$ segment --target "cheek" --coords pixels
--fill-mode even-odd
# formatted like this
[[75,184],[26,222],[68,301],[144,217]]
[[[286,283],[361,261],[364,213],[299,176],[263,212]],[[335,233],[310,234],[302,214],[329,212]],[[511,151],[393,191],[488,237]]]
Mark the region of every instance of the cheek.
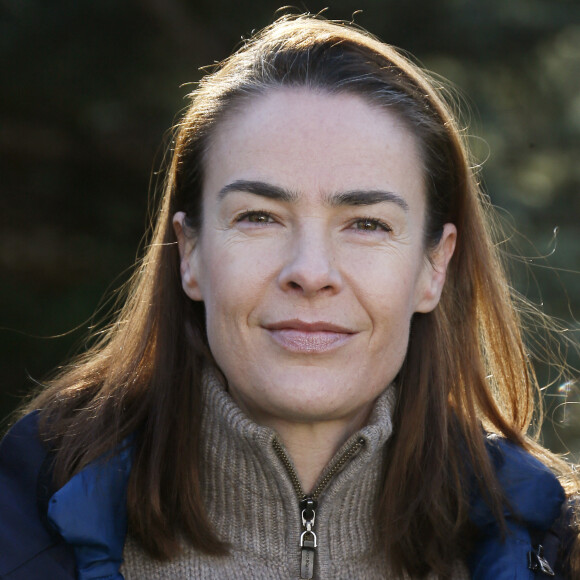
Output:
[[358,300],[369,318],[372,329],[369,345],[373,358],[383,368],[398,368],[403,361],[407,350],[411,320],[415,312],[416,296],[420,276],[416,267],[408,267],[416,262],[409,256],[397,256],[397,259],[388,260],[378,259],[353,262],[354,266],[350,271],[350,279]]
[[247,315],[263,293],[264,286],[271,279],[275,272],[274,255],[273,251],[268,252],[267,248],[257,249],[241,243],[219,244],[214,243],[212,247],[220,249],[212,252],[203,252],[200,273],[200,283],[209,323],[210,316],[218,316],[230,318]]
[[391,317],[409,318],[413,313],[414,296],[419,284],[420,270],[416,265],[417,260],[406,252],[387,251],[371,252],[347,260],[348,267],[346,270],[352,286],[358,289],[359,294],[367,305],[369,310],[378,313],[384,313]]

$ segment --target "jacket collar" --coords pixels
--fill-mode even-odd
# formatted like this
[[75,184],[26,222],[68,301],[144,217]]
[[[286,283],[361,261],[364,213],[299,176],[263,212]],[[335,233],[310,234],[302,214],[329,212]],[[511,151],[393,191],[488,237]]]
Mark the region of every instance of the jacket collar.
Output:
[[479,491],[475,488],[470,509],[470,518],[480,533],[469,561],[470,572],[475,580],[532,580],[536,577],[528,566],[528,559],[533,547],[530,531],[544,535],[560,514],[561,508],[565,498],[565,493],[557,478],[544,464],[511,442],[496,436],[488,436],[487,447],[494,466],[497,478],[505,497],[504,513],[507,527],[504,539],[492,512]]
[[79,580],[124,580],[119,571],[127,529],[127,514],[126,501],[127,485],[132,463],[132,447],[130,438],[124,441],[113,456],[96,460],[78,473],[51,497],[48,506],[48,520],[74,550]]

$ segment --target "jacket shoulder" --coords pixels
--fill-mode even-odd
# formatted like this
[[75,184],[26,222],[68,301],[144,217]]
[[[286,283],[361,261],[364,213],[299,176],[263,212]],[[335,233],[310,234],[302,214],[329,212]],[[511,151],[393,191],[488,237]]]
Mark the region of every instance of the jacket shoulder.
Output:
[[51,458],[38,433],[38,413],[32,413],[17,422],[0,442],[0,579],[12,580],[50,578],[56,580],[75,578],[75,569],[74,558],[69,547],[65,545],[61,537],[48,526],[46,520],[46,502],[52,493],[51,484]]

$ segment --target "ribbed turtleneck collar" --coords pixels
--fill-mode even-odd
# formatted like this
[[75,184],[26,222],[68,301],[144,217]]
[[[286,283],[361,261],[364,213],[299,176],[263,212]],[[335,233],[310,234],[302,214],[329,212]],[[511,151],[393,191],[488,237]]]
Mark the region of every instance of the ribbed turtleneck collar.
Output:
[[[287,470],[274,449],[275,431],[257,424],[246,416],[233,400],[220,380],[214,374],[207,374],[205,379],[203,429],[203,480],[206,508],[219,536],[237,549],[271,558],[286,560],[298,566],[299,540],[302,529],[298,499]],[[390,387],[377,399],[367,425],[349,438],[323,472],[322,478],[339,457],[357,438],[365,440],[361,450],[334,476],[320,497],[315,528],[319,544],[317,561],[322,569],[331,561],[363,558],[375,551],[376,528],[374,522],[380,487],[385,444],[392,432],[392,417],[395,399],[394,388]],[[329,571],[322,570],[322,577],[329,577]]]

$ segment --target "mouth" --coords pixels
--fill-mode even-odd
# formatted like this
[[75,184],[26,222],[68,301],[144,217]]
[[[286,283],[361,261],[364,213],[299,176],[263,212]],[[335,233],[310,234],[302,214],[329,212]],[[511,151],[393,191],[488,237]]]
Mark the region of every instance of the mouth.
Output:
[[290,352],[307,354],[326,353],[342,346],[355,335],[356,331],[346,327],[329,322],[323,321],[307,322],[293,319],[265,325],[264,328],[278,345]]

